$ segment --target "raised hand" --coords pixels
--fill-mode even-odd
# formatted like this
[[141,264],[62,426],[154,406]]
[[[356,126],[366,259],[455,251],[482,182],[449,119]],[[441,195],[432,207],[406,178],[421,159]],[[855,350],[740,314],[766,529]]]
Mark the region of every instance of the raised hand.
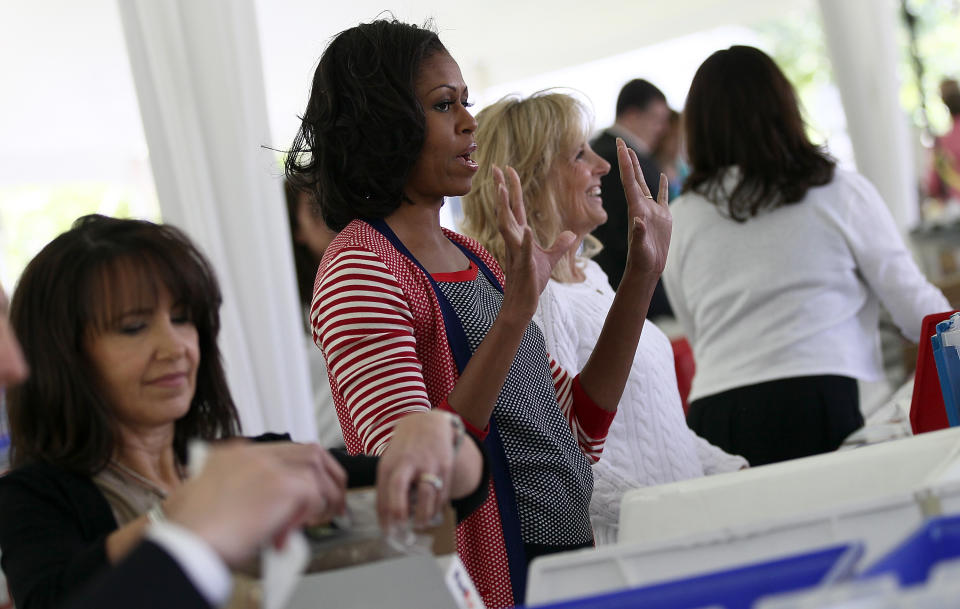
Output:
[[546,286],[553,268],[560,259],[576,243],[576,236],[570,231],[563,231],[546,250],[534,241],[532,231],[527,224],[522,191],[519,176],[512,167],[506,167],[506,174],[494,165],[493,172],[499,200],[497,211],[498,228],[504,240],[506,264],[505,272],[507,277],[504,298],[504,307],[515,306],[530,317],[535,313],[540,294]]
[[622,139],[617,138],[618,159],[622,183],[628,204],[628,213],[631,221],[628,225],[628,250],[625,273],[625,277],[629,274],[648,276],[661,274],[665,266],[672,228],[672,218],[668,205],[668,186],[666,176],[661,173],[659,185],[659,200],[654,199],[646,183],[635,152],[627,147]]
[[659,200],[655,200],[645,182],[636,154],[626,146],[622,139],[617,138],[617,150],[622,184],[627,199],[630,222],[628,226],[628,249],[625,270],[594,350],[579,376],[582,387],[599,407],[610,412],[615,412],[631,369],[651,298],[660,275],[665,266],[672,228],[672,218],[668,207],[667,180],[661,173],[659,188]]

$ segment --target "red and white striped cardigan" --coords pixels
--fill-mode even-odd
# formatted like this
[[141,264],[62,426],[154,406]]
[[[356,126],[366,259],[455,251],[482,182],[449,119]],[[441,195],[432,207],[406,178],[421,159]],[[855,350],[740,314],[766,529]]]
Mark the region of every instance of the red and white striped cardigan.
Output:
[[[384,450],[399,419],[407,414],[437,408],[453,411],[447,400],[459,376],[447,339],[439,303],[425,274],[369,224],[355,219],[333,240],[326,252],[318,270],[310,316],[314,340],[326,357],[330,385],[348,452],[353,453],[380,454]],[[495,492],[491,481],[489,500],[458,526],[458,552],[488,608],[513,606],[513,597]],[[583,452],[595,462],[599,457],[613,414],[599,409],[581,389],[577,378],[571,376],[550,358],[551,371],[559,404]],[[476,254],[504,284],[503,272],[489,253],[473,240],[445,229],[446,236]],[[471,432],[482,440],[486,433],[464,421]]]

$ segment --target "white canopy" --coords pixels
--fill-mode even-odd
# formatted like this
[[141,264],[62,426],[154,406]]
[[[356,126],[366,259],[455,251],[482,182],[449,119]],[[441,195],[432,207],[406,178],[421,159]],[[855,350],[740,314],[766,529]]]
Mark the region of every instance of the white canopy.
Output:
[[[147,147],[163,218],[188,230],[213,260],[225,290],[223,352],[247,432],[290,430],[298,440],[316,437],[285,220],[274,153],[260,146],[286,147],[306,100],[314,66],[331,35],[347,27],[376,17],[388,5],[399,19],[420,23],[431,16],[474,92],[707,29],[771,19],[792,10],[822,10],[831,57],[848,118],[858,168],[878,185],[903,228],[915,219],[914,164],[905,118],[897,101],[896,3],[891,0],[785,0],[683,1],[670,3],[648,0],[602,4],[557,0],[549,3],[493,0],[476,5],[416,0],[385,5],[362,0],[347,3],[300,0],[128,0],[43,0],[19,5],[0,24],[0,37],[17,52],[0,54],[5,93],[0,102],[0,184],[124,174],[130,169],[116,166],[117,150],[134,158]],[[610,89],[650,67],[640,65]],[[670,66],[670,55],[657,58],[658,67]],[[134,109],[130,67],[140,111]]]

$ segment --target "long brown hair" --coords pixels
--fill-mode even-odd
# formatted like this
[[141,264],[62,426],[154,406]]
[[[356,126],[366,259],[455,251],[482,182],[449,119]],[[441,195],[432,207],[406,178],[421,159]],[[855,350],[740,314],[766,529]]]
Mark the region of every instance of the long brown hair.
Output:
[[719,206],[734,220],[742,222],[764,210],[801,201],[811,187],[829,183],[833,178],[835,162],[824,150],[811,143],[806,134],[793,87],[770,57],[754,47],[733,46],[728,49],[715,52],[698,69],[691,85],[683,115],[687,149],[692,172],[684,184],[684,192],[694,191]]
[[185,462],[187,443],[191,438],[212,439],[236,435],[240,430],[238,415],[226,381],[217,342],[221,293],[212,267],[184,233],[174,227],[137,220],[124,220],[95,215],[78,218],[71,229],[50,242],[27,266],[11,301],[11,322],[32,372],[28,381],[8,391],[12,466],[36,461],[48,462],[90,476],[104,467],[113,456],[118,439],[114,416],[102,393],[83,344],[89,333],[103,330],[124,295],[155,302],[160,287],[166,288],[175,302],[183,303],[197,329],[200,355],[195,392],[188,413],[175,423],[174,449],[180,463]]

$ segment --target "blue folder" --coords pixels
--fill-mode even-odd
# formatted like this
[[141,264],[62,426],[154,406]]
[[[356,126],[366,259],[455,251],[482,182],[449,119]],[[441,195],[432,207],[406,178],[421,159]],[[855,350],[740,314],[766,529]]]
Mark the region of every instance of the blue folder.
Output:
[[948,421],[951,427],[960,425],[960,411],[957,406],[960,402],[960,353],[957,348],[960,344],[960,313],[956,313],[947,320],[938,323],[936,327],[936,333],[931,339],[933,353]]

